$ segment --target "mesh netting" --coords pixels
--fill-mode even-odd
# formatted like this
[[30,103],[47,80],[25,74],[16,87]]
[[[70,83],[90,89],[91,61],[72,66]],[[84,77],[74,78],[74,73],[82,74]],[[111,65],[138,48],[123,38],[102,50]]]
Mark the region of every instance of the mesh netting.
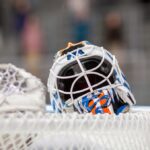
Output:
[[33,88],[28,85],[27,80],[32,77],[33,78],[31,75],[32,74],[27,73],[23,70],[19,69],[14,66],[10,64],[1,64],[0,67],[0,92],[4,94],[2,95],[9,95],[17,93],[21,93],[22,94],[30,90],[32,90],[28,87]]
[[22,114],[21,113],[15,114],[6,114],[0,116],[0,149],[5,150],[26,150],[24,149],[43,150],[43,149],[50,150],[57,149],[64,150],[69,149],[76,150],[81,149],[86,150],[84,149],[113,150],[146,150],[150,149],[150,112],[136,112],[134,113],[130,113],[122,114],[118,116],[114,115],[96,115],[94,116],[89,114],[83,115],[75,114],[45,114],[41,113],[35,114],[30,113]]
[[33,111],[40,111],[45,109],[45,87],[41,81],[41,80],[31,74],[20,68],[18,68],[11,64],[0,64],[0,112],[4,112],[20,111],[32,110]]
[[[150,111],[142,111],[132,112],[124,114],[120,114],[119,116],[106,114],[102,115],[78,114],[75,113],[69,114],[36,113],[40,111],[45,111],[45,95],[44,86],[40,80],[34,76],[27,72],[10,64],[2,64],[0,67],[0,150],[59,150],[79,150],[77,149],[86,150],[94,149],[101,150],[131,150],[150,150]],[[35,113],[33,113],[26,111],[31,111]]]

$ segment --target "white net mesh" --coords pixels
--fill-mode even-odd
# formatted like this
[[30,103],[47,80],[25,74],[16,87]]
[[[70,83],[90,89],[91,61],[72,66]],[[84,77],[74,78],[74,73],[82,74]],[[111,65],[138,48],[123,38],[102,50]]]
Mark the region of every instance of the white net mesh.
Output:
[[9,111],[9,112],[16,111],[22,111],[26,110],[37,111],[44,109],[45,109],[45,88],[42,82],[36,77],[22,69],[18,68],[11,64],[0,64],[0,112]]
[[46,114],[38,111],[45,110],[45,94],[44,87],[41,81],[37,78],[29,73],[10,64],[4,64],[0,66],[0,150],[68,150],[79,150],[77,149],[86,150],[94,149],[109,150],[143,150],[150,150],[150,112],[145,109],[142,111],[137,110],[136,112],[132,112],[124,114],[120,114],[119,116],[113,115],[97,115],[83,114],[83,115],[74,113],[70,114],[56,114],[48,113]]
[[5,150],[24,150],[28,149],[39,150],[55,150],[53,149],[60,150],[70,150],[70,149],[74,150],[83,149],[113,150],[150,150],[150,112],[142,112],[138,112],[122,114],[118,116],[114,115],[95,115],[95,116],[87,114],[86,115],[72,114],[45,114],[41,113],[35,114],[28,113],[24,114],[19,113],[17,114],[6,114],[0,116],[0,149]]

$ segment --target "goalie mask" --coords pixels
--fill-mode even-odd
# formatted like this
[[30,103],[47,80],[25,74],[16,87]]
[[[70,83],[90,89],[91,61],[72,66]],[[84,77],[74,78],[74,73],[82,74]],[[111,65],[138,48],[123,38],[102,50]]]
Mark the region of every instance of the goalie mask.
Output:
[[51,101],[50,102],[52,107],[55,112],[74,112],[76,111],[80,113],[89,113],[96,114],[101,113],[118,114],[121,112],[127,112],[130,106],[131,105],[135,104],[135,100],[133,95],[131,92],[129,85],[126,80],[118,65],[116,58],[110,53],[102,47],[95,46],[86,41],[75,44],[69,43],[67,48],[59,51],[56,55],[54,63],[51,69],[50,68],[50,73],[48,81],[48,89],[50,93],[50,97]]

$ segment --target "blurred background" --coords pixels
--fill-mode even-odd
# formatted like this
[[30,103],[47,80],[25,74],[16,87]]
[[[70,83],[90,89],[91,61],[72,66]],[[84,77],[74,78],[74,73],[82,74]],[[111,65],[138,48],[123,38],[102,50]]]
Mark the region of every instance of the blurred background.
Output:
[[137,100],[137,105],[150,105],[150,68],[149,70],[150,60],[149,58],[150,54],[150,0],[76,0],[0,0],[0,63],[12,63],[17,66],[24,68],[38,77],[46,84],[50,68],[52,64],[54,54],[60,49],[66,47],[68,42],[78,42],[82,40],[88,40],[94,44],[99,46],[103,46],[115,54],[123,71],[126,75],[128,80],[131,85],[134,94]]

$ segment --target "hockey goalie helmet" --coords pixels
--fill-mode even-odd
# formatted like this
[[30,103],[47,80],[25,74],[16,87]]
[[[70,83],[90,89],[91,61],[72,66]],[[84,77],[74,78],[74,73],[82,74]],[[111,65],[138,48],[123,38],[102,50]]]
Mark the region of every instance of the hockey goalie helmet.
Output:
[[95,46],[86,41],[75,44],[69,43],[67,48],[64,49],[57,52],[52,68],[50,69],[50,73],[48,81],[48,89],[50,93],[50,102],[52,107],[55,112],[72,112],[76,111],[80,113],[88,112],[93,114],[102,113],[110,113],[108,114],[117,113],[124,111],[130,105],[135,103],[134,97],[131,92],[129,85],[126,80],[118,65],[117,61],[113,55],[102,47]]

